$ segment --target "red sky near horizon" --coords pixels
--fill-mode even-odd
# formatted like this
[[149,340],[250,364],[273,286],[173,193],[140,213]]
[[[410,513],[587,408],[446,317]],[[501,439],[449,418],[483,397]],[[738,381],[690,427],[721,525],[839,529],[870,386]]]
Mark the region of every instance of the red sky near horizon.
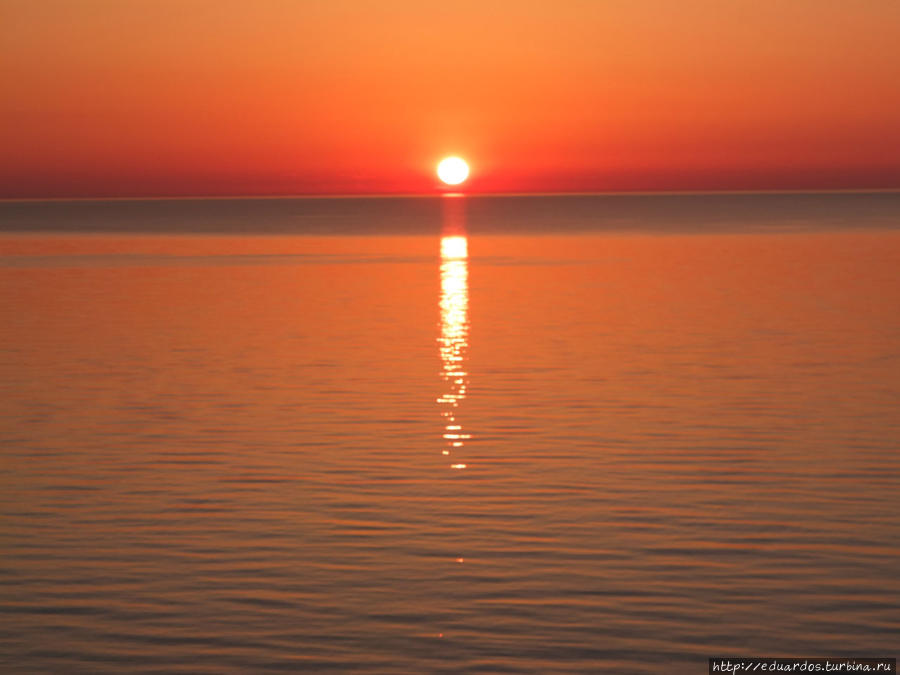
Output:
[[0,0],[0,197],[175,196],[181,195],[437,193],[436,162],[448,153],[466,157],[473,169],[466,188],[473,192],[881,188],[900,188],[900,1],[829,2],[825,0],[567,0],[557,3],[520,0],[429,2],[418,0],[256,0]]

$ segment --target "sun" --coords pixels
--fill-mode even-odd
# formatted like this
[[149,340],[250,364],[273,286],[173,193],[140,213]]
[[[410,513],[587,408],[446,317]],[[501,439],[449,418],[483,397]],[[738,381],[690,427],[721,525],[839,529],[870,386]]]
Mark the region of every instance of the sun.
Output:
[[437,167],[437,172],[438,176],[445,184],[452,185],[457,185],[465,181],[469,174],[469,166],[464,160],[458,157],[446,157],[440,161]]

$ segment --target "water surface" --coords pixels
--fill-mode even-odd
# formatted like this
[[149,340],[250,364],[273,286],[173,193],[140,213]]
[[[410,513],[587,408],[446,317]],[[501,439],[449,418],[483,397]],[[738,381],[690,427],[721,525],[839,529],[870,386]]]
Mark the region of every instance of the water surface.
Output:
[[0,542],[0,665],[12,672],[657,673],[704,673],[708,656],[895,656],[900,625],[900,457],[900,205],[897,195],[776,196],[618,200],[596,198],[417,200],[4,204],[6,234],[0,236]]

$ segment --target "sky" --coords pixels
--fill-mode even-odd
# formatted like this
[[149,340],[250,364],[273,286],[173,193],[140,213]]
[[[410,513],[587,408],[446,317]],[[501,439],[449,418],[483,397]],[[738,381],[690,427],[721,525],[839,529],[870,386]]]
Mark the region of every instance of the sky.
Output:
[[441,190],[433,168],[444,155],[460,155],[471,164],[468,192],[539,192],[899,188],[900,179],[900,2],[893,0],[462,0],[434,2],[423,0],[0,0],[0,198],[327,194],[431,194]]

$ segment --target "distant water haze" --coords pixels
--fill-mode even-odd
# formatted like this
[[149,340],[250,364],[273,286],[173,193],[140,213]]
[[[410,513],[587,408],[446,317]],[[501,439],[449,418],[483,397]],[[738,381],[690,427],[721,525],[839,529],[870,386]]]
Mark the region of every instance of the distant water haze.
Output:
[[900,627],[900,311],[900,195],[812,194],[1,203],[0,246],[0,662],[9,672],[355,672],[699,673],[710,656],[894,656]]
[[383,234],[438,235],[446,225],[458,229],[462,224],[470,234],[505,234],[621,232],[715,233],[800,230],[896,228],[900,217],[900,192],[877,192],[816,193],[652,194],[496,196],[390,197],[237,199],[0,201],[0,232],[85,232],[160,233],[376,235]]

